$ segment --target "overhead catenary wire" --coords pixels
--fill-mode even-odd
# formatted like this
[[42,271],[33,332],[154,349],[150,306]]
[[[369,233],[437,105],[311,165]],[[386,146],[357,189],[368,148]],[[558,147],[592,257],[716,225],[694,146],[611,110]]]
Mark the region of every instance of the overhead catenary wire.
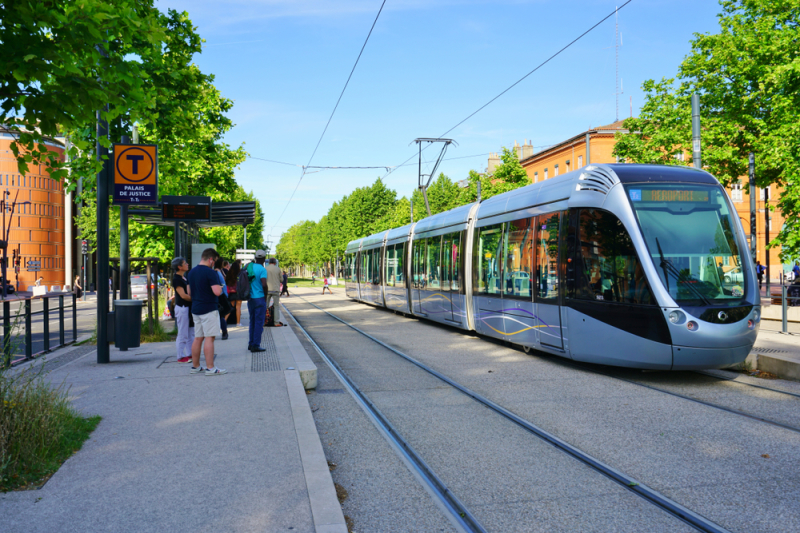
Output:
[[313,159],[339,105],[367,44],[370,38],[376,24],[387,0],[383,0],[379,10],[374,20],[350,73],[323,131],[307,163],[303,168],[301,175],[287,203],[272,228],[274,228],[281,219],[292,200],[300,185],[308,167]]
[[[517,85],[558,56],[610,18],[615,16],[619,10],[623,8],[634,0],[628,0],[592,26],[559,50],[546,59],[530,71],[466,117],[449,129],[437,137],[444,137],[498,99]],[[414,154],[402,163],[393,167],[382,179],[384,180],[398,168],[403,166],[419,154]],[[427,149],[429,145],[422,149]]]

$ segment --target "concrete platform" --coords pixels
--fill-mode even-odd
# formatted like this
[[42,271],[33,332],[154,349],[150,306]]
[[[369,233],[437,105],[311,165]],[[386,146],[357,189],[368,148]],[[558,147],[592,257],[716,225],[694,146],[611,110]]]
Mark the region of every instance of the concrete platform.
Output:
[[69,387],[75,407],[85,415],[99,415],[103,418],[93,435],[40,490],[0,494],[0,529],[4,532],[184,531],[189,532],[278,532],[347,533],[347,529],[304,388],[316,386],[316,369],[290,327],[266,329],[263,343],[269,351],[253,354],[247,351],[247,327],[229,329],[230,339],[216,342],[217,366],[229,371],[222,376],[189,375],[191,365],[176,363],[174,343],[154,343],[124,352],[112,348],[110,365],[97,365],[95,347],[70,347],[47,356],[44,364],[51,382]]
[[747,363],[753,368],[774,374],[781,378],[786,379],[800,380],[800,335],[791,333],[784,334],[779,332],[761,329],[754,347],[747,359]]

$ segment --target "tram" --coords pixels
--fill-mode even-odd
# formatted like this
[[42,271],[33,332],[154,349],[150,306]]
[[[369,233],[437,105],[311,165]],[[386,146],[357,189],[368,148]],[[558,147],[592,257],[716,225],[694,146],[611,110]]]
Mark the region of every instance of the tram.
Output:
[[[754,345],[760,324],[760,298],[754,267],[739,218],[724,189],[710,173],[689,167],[599,163],[565,174],[349,243],[345,256],[346,295],[352,299],[502,340],[579,361],[634,368],[676,370],[718,368],[742,362]],[[733,269],[742,276],[725,275]]]

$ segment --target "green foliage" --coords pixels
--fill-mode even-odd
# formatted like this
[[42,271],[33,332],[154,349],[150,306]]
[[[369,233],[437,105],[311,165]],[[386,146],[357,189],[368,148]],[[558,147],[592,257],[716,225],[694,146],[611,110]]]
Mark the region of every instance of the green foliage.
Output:
[[[166,33],[159,47],[143,47],[137,50],[142,60],[141,69],[153,98],[148,114],[140,118],[128,111],[119,114],[110,125],[110,134],[115,140],[129,134],[135,120],[139,131],[139,143],[157,144],[159,148],[159,193],[170,195],[194,195],[211,196],[213,201],[253,201],[254,196],[245,192],[234,180],[235,169],[247,157],[243,147],[233,149],[222,141],[222,136],[234,126],[225,115],[232,107],[232,101],[222,97],[213,84],[214,76],[202,73],[192,61],[194,54],[201,53],[202,40],[187,15],[170,9],[167,14],[156,12],[152,15]],[[140,224],[132,218],[129,225],[131,257],[158,257],[165,263],[173,257],[173,228]],[[79,176],[84,177],[83,209],[78,218],[78,227],[90,243],[90,249],[96,249],[95,166],[92,153],[86,153],[72,161],[72,182]],[[203,238],[216,243],[221,252],[232,258],[235,249],[243,245],[243,228],[227,227],[203,231]],[[248,227],[248,245],[262,247],[263,215],[257,203],[256,222]],[[111,208],[111,256],[118,256],[119,238],[118,208]],[[70,131],[70,139],[88,146],[94,146],[95,130],[88,127]]]
[[[328,262],[333,264],[337,257],[342,258],[348,242],[382,231],[407,225],[411,220],[411,201],[414,208],[414,220],[418,221],[428,216],[423,196],[419,189],[412,192],[411,199],[403,197],[398,200],[395,191],[388,189],[379,178],[372,186],[359,188],[335,203],[319,222],[305,221],[296,224],[284,232],[276,249],[278,258],[282,266],[315,265]],[[502,163],[491,177],[470,170],[468,179],[469,187],[461,188],[442,172],[427,190],[432,214],[437,214],[457,207],[475,202],[477,198],[477,183],[481,183],[481,197],[485,199],[529,184],[530,180],[513,151],[503,148]]]
[[68,398],[68,391],[62,387],[51,388],[43,376],[44,364],[13,375],[9,372],[0,372],[0,492],[30,485],[39,485],[55,472],[65,460],[78,451],[100,421],[100,417],[83,418],[74,410]]
[[692,42],[692,51],[679,66],[676,82],[670,79],[645,81],[646,102],[639,117],[626,120],[625,127],[633,133],[625,135],[618,134],[615,154],[632,162],[678,164],[691,164],[673,159],[678,152],[691,153],[691,94],[698,93],[701,99],[703,166],[726,185],[747,173],[748,154],[753,151],[756,161],[756,184],[762,188],[774,183],[785,189],[777,204],[787,222],[772,245],[781,245],[783,259],[800,255],[800,145],[797,140],[800,136],[800,4],[790,0],[721,0],[720,32],[716,34],[696,34]]
[[[108,103],[110,110],[103,115],[111,122],[125,111],[137,120],[147,116],[154,103],[155,92],[140,58],[144,59],[142,52],[161,48],[167,36],[151,0],[39,0],[35,2],[16,1],[0,3],[0,54],[4,58],[0,75],[0,123],[5,125],[18,137],[12,146],[21,173],[26,173],[29,164],[45,164],[54,179],[63,179],[67,172],[63,163],[44,144],[46,138],[72,131],[92,129],[96,112]],[[76,160],[93,147],[82,137],[74,140],[69,156]],[[96,163],[87,158],[84,163],[91,162],[94,173],[99,169]]]

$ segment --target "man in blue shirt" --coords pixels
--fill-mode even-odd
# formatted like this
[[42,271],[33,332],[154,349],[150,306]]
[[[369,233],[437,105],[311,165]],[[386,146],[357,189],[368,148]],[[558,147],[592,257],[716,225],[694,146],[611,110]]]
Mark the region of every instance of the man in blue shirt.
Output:
[[250,284],[250,298],[247,303],[250,317],[249,330],[249,343],[248,348],[251,352],[264,351],[266,350],[260,346],[261,342],[266,314],[267,273],[264,264],[267,253],[263,250],[258,250],[255,254],[255,263],[249,263],[246,270]]
[[[189,293],[192,299],[192,315],[195,326],[195,339],[192,345],[192,365],[191,374],[198,374],[204,372],[206,376],[211,376],[225,374],[226,370],[214,367],[214,341],[216,336],[220,335],[220,325],[218,311],[218,299],[222,291],[220,279],[213,266],[219,255],[212,247],[203,251],[200,262],[188,273]],[[206,368],[200,367],[200,354],[202,348],[205,356]]]

